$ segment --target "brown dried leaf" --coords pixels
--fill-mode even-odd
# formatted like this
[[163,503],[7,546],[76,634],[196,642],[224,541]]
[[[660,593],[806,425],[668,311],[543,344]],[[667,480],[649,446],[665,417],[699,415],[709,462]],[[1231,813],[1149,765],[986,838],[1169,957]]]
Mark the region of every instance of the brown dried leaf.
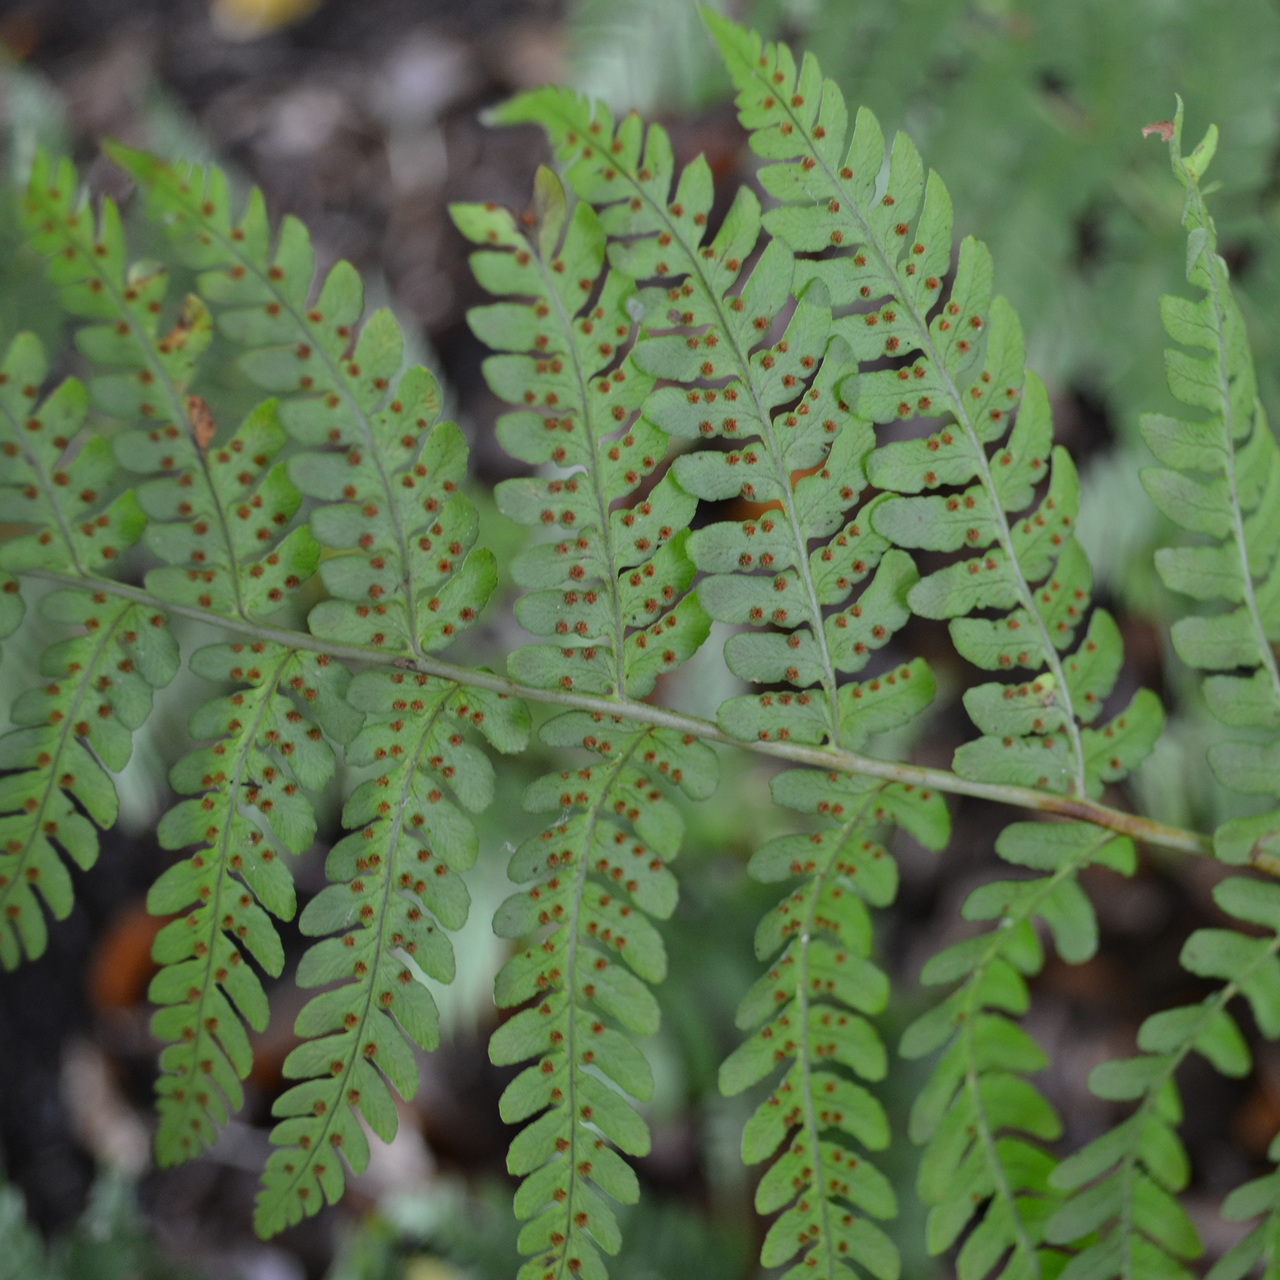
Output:
[[1142,129],[1143,139],[1154,133],[1158,134],[1162,141],[1166,143],[1170,142],[1173,136],[1175,125],[1170,121],[1159,121],[1145,125]]
[[186,400],[189,423],[197,446],[202,450],[206,450],[214,438],[216,431],[216,422],[208,405],[201,397],[192,395]]

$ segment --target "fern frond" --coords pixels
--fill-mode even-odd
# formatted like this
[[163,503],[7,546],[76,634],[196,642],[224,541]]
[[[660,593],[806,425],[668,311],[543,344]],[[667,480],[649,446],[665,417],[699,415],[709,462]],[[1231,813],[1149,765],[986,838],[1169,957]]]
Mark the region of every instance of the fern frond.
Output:
[[[1229,609],[1182,618],[1170,630],[1176,652],[1190,666],[1217,673],[1246,668],[1250,674],[1214,674],[1205,678],[1202,691],[1213,714],[1231,728],[1277,728],[1280,724],[1280,672],[1272,645],[1280,639],[1280,571],[1275,564],[1280,541],[1280,454],[1258,398],[1252,356],[1243,318],[1234,297],[1200,182],[1217,146],[1214,127],[1188,158],[1181,155],[1182,106],[1180,99],[1169,146],[1174,173],[1186,192],[1183,221],[1188,233],[1186,279],[1203,295],[1196,303],[1173,295],[1161,298],[1163,326],[1174,341],[1208,355],[1166,350],[1166,369],[1170,391],[1182,404],[1207,414],[1190,421],[1145,414],[1141,425],[1145,440],[1164,467],[1144,469],[1140,478],[1156,506],[1179,526],[1201,536],[1200,544],[1158,550],[1155,564],[1166,586],[1196,600],[1225,602]],[[1238,791],[1280,797],[1280,738],[1263,745],[1256,741],[1216,743],[1209,751],[1210,766],[1221,783]],[[1227,823],[1214,836],[1219,858],[1241,864],[1259,853],[1280,853],[1280,809]]]
[[1025,978],[1039,972],[1044,956],[1031,922],[1037,916],[1050,930],[1061,958],[1080,964],[1097,950],[1097,924],[1091,905],[1076,881],[1077,872],[1093,863],[1131,875],[1136,861],[1131,841],[1085,823],[1017,823],[1003,830],[995,848],[1007,862],[1048,873],[1038,878],[988,883],[971,893],[962,910],[966,919],[1000,920],[995,931],[956,944],[929,960],[920,978],[927,986],[965,979],[957,991],[906,1029],[900,1052],[913,1059],[947,1046],[914,1104],[910,1124],[911,1139],[925,1145],[916,1189],[929,1209],[925,1240],[931,1255],[949,1250],[977,1214],[981,1218],[961,1247],[956,1264],[960,1280],[980,1280],[993,1272],[1012,1278],[1040,1276],[1054,1254],[1043,1249],[1046,1223],[1061,1199],[1049,1186],[1053,1157],[1018,1133],[1047,1142],[1061,1136],[1061,1121],[1036,1088],[1023,1078],[1047,1065],[1043,1053],[1007,1015],[1022,1015],[1030,1004]]
[[646,1101],[653,1088],[647,1060],[615,1025],[640,1036],[656,1032],[660,1010],[645,984],[660,982],[666,973],[665,945],[648,918],[667,919],[676,905],[677,885],[666,863],[677,855],[684,829],[679,812],[652,781],[651,769],[697,800],[712,794],[717,778],[717,757],[699,740],[593,713],[569,712],[543,726],[542,739],[554,747],[583,747],[602,757],[602,763],[544,777],[530,785],[523,800],[527,811],[560,813],[555,825],[526,841],[513,855],[509,874],[516,883],[534,883],[499,907],[493,928],[503,938],[536,939],[508,961],[497,977],[494,1000],[502,1009],[530,1005],[502,1024],[491,1039],[490,1056],[499,1065],[539,1058],[506,1088],[499,1108],[509,1124],[543,1113],[515,1137],[507,1160],[510,1173],[524,1178],[515,1200],[516,1215],[529,1220],[519,1236],[520,1251],[534,1256],[520,1271],[521,1280],[545,1280],[570,1274],[599,1278],[606,1274],[597,1249],[616,1254],[621,1242],[617,1222],[604,1196],[629,1204],[638,1200],[636,1176],[614,1149],[637,1157],[649,1152],[648,1128],[627,1100]]
[[518,648],[508,660],[512,676],[534,686],[642,698],[653,690],[658,675],[672,670],[706,640],[710,622],[688,589],[695,573],[684,546],[696,503],[667,472],[642,498],[635,493],[662,463],[668,448],[667,435],[645,417],[636,418],[655,381],[638,367],[630,350],[636,294],[632,282],[615,270],[602,275],[605,234],[589,203],[577,202],[571,212],[559,180],[545,167],[538,172],[535,199],[541,216],[527,237],[507,211],[488,206],[454,206],[451,214],[465,236],[493,248],[471,255],[473,272],[490,294],[528,298],[472,309],[467,319],[479,337],[501,353],[485,360],[485,378],[499,398],[526,408],[500,418],[497,434],[509,454],[531,464],[553,463],[570,471],[556,479],[533,477],[504,481],[495,492],[501,510],[519,523],[557,529],[563,540],[533,548],[513,564],[515,580],[529,591],[516,605],[516,617],[530,633],[561,638],[558,643]]
[[49,272],[69,313],[95,322],[77,331],[77,346],[95,363],[113,370],[89,381],[91,399],[106,412],[129,423],[146,419],[148,427],[128,429],[114,440],[117,459],[134,474],[162,474],[138,489],[138,503],[150,521],[142,539],[149,550],[168,566],[148,573],[146,588],[161,600],[245,618],[273,610],[315,570],[319,552],[308,530],[299,527],[280,540],[302,500],[279,466],[266,469],[285,441],[270,402],[253,413],[232,439],[213,450],[217,425],[206,403],[186,393],[212,336],[212,320],[203,301],[188,294],[170,331],[160,335],[168,272],[153,262],[129,264],[124,233],[116,203],[104,197],[97,221],[69,160],[53,163],[43,151],[36,156],[24,205],[27,236],[35,249],[50,258]]
[[1248,1047],[1227,1006],[1243,994],[1263,1035],[1274,1040],[1280,1029],[1280,886],[1236,876],[1220,882],[1212,892],[1217,906],[1233,919],[1268,930],[1268,937],[1246,936],[1233,929],[1201,929],[1189,937],[1180,956],[1182,966],[1198,976],[1224,980],[1225,986],[1199,1004],[1166,1010],[1147,1018],[1137,1033],[1141,1057],[1101,1064],[1089,1076],[1089,1087],[1097,1096],[1114,1101],[1138,1100],[1140,1105],[1126,1121],[1062,1162],[1050,1177],[1055,1188],[1075,1193],[1048,1223],[1046,1234],[1051,1241],[1084,1246],[1061,1273],[1069,1280],[1100,1280],[1137,1274],[1187,1277],[1183,1262],[1197,1258],[1202,1250],[1196,1230],[1174,1197],[1189,1182],[1189,1161],[1174,1130],[1183,1113],[1173,1074],[1193,1049],[1226,1076],[1247,1076],[1252,1064]]
[[288,921],[296,911],[293,883],[280,852],[303,853],[315,837],[315,818],[302,790],[319,791],[331,779],[336,759],[321,730],[340,743],[351,741],[363,718],[343,697],[350,678],[345,668],[325,657],[262,642],[208,646],[191,656],[192,672],[212,681],[245,682],[246,687],[202,705],[192,716],[191,736],[218,741],[188,754],[174,766],[169,779],[176,792],[199,797],[181,801],[164,815],[157,832],[162,848],[198,847],[194,854],[163,872],[148,894],[148,910],[154,915],[179,915],[159,931],[152,955],[163,967],[152,982],[148,998],[161,1007],[152,1017],[152,1034],[170,1044],[161,1054],[156,1149],[162,1167],[190,1159],[214,1141],[217,1129],[244,1101],[239,1081],[248,1075],[252,1054],[240,1019],[261,1033],[267,1024],[267,1001],[258,977],[245,962],[245,951],[273,978],[281,975],[283,948],[267,913]]
[[163,613],[93,589],[93,580],[139,537],[145,520],[129,491],[104,506],[100,498],[112,490],[114,467],[106,441],[82,432],[87,402],[82,384],[70,378],[39,402],[47,365],[39,342],[32,335],[18,335],[0,364],[0,452],[5,458],[5,482],[0,489],[0,519],[30,529],[0,546],[0,633],[10,635],[24,617],[15,573],[36,570],[86,582],[87,590],[56,590],[40,601],[42,615],[75,631],[43,652],[39,670],[51,682],[19,695],[9,716],[17,727],[0,738],[0,768],[9,771],[0,782],[0,962],[8,969],[45,951],[46,927],[36,890],[57,920],[67,917],[73,904],[72,881],[54,846],[85,869],[99,856],[96,828],[113,825],[119,805],[109,771],[120,771],[131,757],[132,732],[144,723],[152,705],[152,691],[169,683],[178,668],[177,649]]
[[520,751],[528,738],[528,717],[522,702],[405,672],[368,671],[354,678],[346,697],[368,719],[344,753],[348,764],[382,769],[352,792],[342,816],[349,833],[331,848],[325,868],[331,884],[307,905],[299,923],[304,934],[323,937],[301,959],[296,980],[303,988],[343,983],[312,999],[298,1016],[295,1031],[305,1041],[285,1059],[284,1075],[301,1081],[276,1101],[273,1142],[254,1219],[260,1235],[272,1234],[339,1199],[345,1186],[342,1159],[358,1173],[368,1162],[368,1147],[356,1108],[376,1135],[389,1142],[397,1131],[397,1113],[385,1080],[408,1102],[417,1090],[417,1068],[405,1038],[429,1050],[438,1041],[438,1014],[423,977],[449,983],[455,971],[452,947],[442,929],[458,929],[466,920],[470,899],[461,874],[475,862],[478,841],[472,824],[445,794],[450,790],[465,809],[479,812],[493,799],[493,773],[486,757],[464,740],[462,730],[472,725],[500,752]]
[[465,474],[466,443],[454,424],[436,422],[441,408],[440,388],[428,370],[414,366],[402,372],[403,334],[389,310],[378,310],[363,323],[363,283],[349,262],[336,263],[312,298],[315,263],[309,236],[297,218],[284,218],[274,248],[261,192],[253,190],[239,221],[233,219],[225,175],[215,168],[173,168],[144,153],[112,145],[108,153],[148,191],[147,212],[165,227],[185,263],[201,271],[196,284],[202,297],[219,307],[218,326],[233,341],[247,348],[240,365],[256,383],[281,395],[279,415],[286,432],[309,450],[290,459],[287,475],[303,494],[322,503],[311,515],[311,530],[321,545],[344,553],[324,559],[319,573],[332,598],[315,607],[308,621],[313,634],[322,639],[418,655],[445,647],[474,622],[497,581],[491,553],[473,549],[479,529],[473,506],[457,489]]
[[[883,445],[867,462],[867,476],[876,487],[905,495],[878,504],[870,520],[877,533],[899,546],[968,554],[913,586],[907,600],[921,616],[949,619],[953,642],[960,654],[984,669],[1044,671],[1036,687],[980,685],[966,700],[984,737],[959,749],[954,768],[964,777],[1095,796],[1148,755],[1163,722],[1158,699],[1145,689],[1102,730],[1088,730],[1121,665],[1118,633],[1110,617],[1098,611],[1086,638],[1069,658],[1092,590],[1089,566],[1074,537],[1077,484],[1070,456],[1052,445],[1047,396],[1035,374],[1024,373],[1022,333],[1015,314],[1004,298],[990,299],[992,264],[984,245],[964,239],[949,290],[944,283],[951,266],[951,205],[939,176],[925,176],[918,152],[904,134],[895,139],[883,188],[884,138],[871,112],[861,109],[850,138],[844,98],[809,53],[798,68],[790,50],[706,13],[738,92],[739,115],[758,154],[771,161],[758,175],[766,190],[782,204],[764,215],[765,227],[800,252],[824,255],[797,263],[797,292],[809,277],[823,281],[840,316],[833,325],[858,362],[892,359],[896,367],[856,374],[837,386],[861,414],[882,425],[921,417],[945,420],[932,437]],[[1001,611],[999,619],[969,616],[987,608]],[[1036,501],[1036,485],[1047,477],[1047,491]]]
[[[759,959],[777,958],[742,1001],[736,1021],[741,1029],[760,1028],[720,1066],[720,1088],[727,1096],[739,1093],[785,1066],[785,1075],[747,1123],[742,1142],[743,1160],[752,1165],[783,1150],[757,1187],[756,1208],[763,1215],[786,1209],[771,1225],[760,1258],[765,1267],[784,1265],[803,1252],[787,1275],[839,1280],[855,1262],[880,1280],[896,1280],[900,1266],[896,1246],[869,1218],[886,1219],[897,1214],[893,1187],[861,1151],[883,1149],[889,1142],[888,1122],[878,1099],[840,1069],[869,1082],[881,1079],[888,1068],[883,1043],[866,1016],[881,1013],[888,996],[888,979],[870,960],[872,927],[864,902],[882,907],[894,900],[897,884],[897,867],[877,837],[887,824],[899,823],[930,849],[946,847],[949,818],[940,794],[853,775],[793,769],[770,780],[774,803],[829,817],[837,824],[817,833],[788,835],[769,842],[754,853],[749,869],[753,878],[766,884],[803,876],[802,882],[763,918],[755,936]],[[916,689],[931,683],[922,662],[914,673],[903,667],[895,677],[913,676]]]

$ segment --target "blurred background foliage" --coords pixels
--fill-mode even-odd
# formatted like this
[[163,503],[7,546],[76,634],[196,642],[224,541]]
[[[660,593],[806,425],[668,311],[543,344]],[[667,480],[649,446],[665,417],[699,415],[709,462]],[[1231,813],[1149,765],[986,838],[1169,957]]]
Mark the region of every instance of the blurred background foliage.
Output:
[[[1165,536],[1137,481],[1140,412],[1166,409],[1158,296],[1183,286],[1179,196],[1162,147],[1141,141],[1141,125],[1172,115],[1176,91],[1187,101],[1188,137],[1219,124],[1217,219],[1249,324],[1266,405],[1280,413],[1280,2],[1261,0],[721,0],[726,12],[815,51],[852,102],[872,107],[887,130],[906,128],[951,188],[958,229],[991,245],[999,287],[1021,312],[1031,362],[1052,389],[1058,438],[1075,452],[1085,480],[1080,527],[1105,599],[1121,618],[1129,658],[1119,697],[1147,683],[1179,708],[1153,760],[1129,789],[1106,797],[1170,821],[1211,826],[1232,811],[1202,764],[1211,729],[1166,638],[1174,603],[1153,576],[1150,551]],[[484,105],[552,78],[667,122],[681,161],[706,151],[722,201],[754,172],[712,46],[687,0],[0,0],[0,178],[0,344],[25,327],[79,368],[38,263],[20,248],[10,190],[39,142],[76,155],[95,189],[128,198],[121,176],[96,156],[99,135],[228,164],[237,182],[263,184],[272,210],[305,218],[325,262],[345,255],[365,273],[372,305],[391,304],[446,387],[470,443],[485,541],[507,563],[526,534],[498,514],[487,490],[514,469],[492,437],[497,405],[479,377],[483,351],[465,328],[464,310],[480,300],[444,208],[452,200],[494,199],[522,208],[545,148],[533,131],[491,132],[477,122]],[[192,682],[168,689],[121,780],[123,820],[94,872],[76,877],[80,904],[40,963],[0,980],[0,1181],[0,1279],[201,1276],[249,1280],[510,1280],[518,1266],[497,1098],[509,1076],[487,1064],[492,978],[504,955],[488,920],[505,893],[507,851],[534,828],[518,796],[550,760],[535,750],[504,772],[497,804],[484,817],[457,983],[439,996],[447,1032],[392,1148],[380,1149],[343,1204],[264,1246],[248,1232],[249,1206],[300,994],[287,977],[271,989],[272,1028],[257,1041],[246,1109],[205,1159],[161,1175],[146,1156],[155,1046],[146,1031],[151,922],[139,904],[165,860],[150,834],[169,797],[164,770],[185,748]],[[750,851],[787,821],[769,805],[765,762],[728,753],[715,800],[684,809],[690,833],[679,866],[682,905],[663,931],[671,958],[660,1034],[644,1046],[659,1086],[647,1111],[655,1149],[639,1166],[646,1200],[628,1216],[614,1280],[735,1280],[753,1276],[761,1227],[750,1207],[756,1177],[737,1154],[750,1099],[721,1100],[715,1070],[736,1039],[732,1010],[758,972],[751,936],[771,897],[744,876]],[[1036,983],[1029,1028],[1053,1059],[1043,1087],[1067,1120],[1066,1150],[1095,1137],[1114,1117],[1082,1084],[1093,1063],[1128,1052],[1141,1014],[1197,992],[1175,960],[1188,930],[1213,919],[1204,868],[1146,858],[1134,882],[1088,881],[1103,926],[1100,956],[1076,970],[1051,962]],[[991,869],[999,813],[960,803],[952,848],[939,859],[900,837],[901,898],[879,921],[882,959],[900,993],[882,1028],[889,1044],[920,1006],[920,963],[959,934],[959,902]],[[1234,1241],[1215,1215],[1222,1194],[1254,1171],[1280,1121],[1280,1054],[1261,1044],[1253,1078],[1232,1083],[1188,1067],[1197,1103],[1186,1126],[1196,1174],[1187,1205],[1213,1257]],[[887,661],[923,652],[937,668],[940,705],[924,737],[892,748],[941,767],[970,732],[957,698],[971,677],[938,629],[914,622]],[[923,1253],[914,1153],[901,1149],[892,1170],[902,1212],[895,1227],[909,1280],[948,1273]],[[734,690],[715,638],[663,696],[705,715]],[[230,422],[253,401],[230,356],[215,345],[199,389]],[[515,642],[509,581],[465,659],[498,667]],[[317,845],[294,867],[302,902],[322,886],[324,849],[339,828],[332,800]],[[919,1064],[896,1064],[882,1092],[898,1134],[921,1074]],[[36,646],[5,645],[0,705],[33,677]],[[135,221],[135,246],[161,251]]]

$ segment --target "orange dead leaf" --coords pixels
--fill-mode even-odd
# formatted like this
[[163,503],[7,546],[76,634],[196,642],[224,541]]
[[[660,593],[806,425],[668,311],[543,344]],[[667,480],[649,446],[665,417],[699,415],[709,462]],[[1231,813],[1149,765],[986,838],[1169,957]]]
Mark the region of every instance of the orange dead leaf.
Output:
[[1158,134],[1162,141],[1168,143],[1172,139],[1175,127],[1172,121],[1159,121],[1145,125],[1142,129],[1142,136],[1145,138],[1154,133]]
[[212,441],[216,432],[216,422],[208,405],[200,396],[188,396],[186,401],[189,422],[197,446],[202,450],[206,450]]
[[173,328],[157,345],[159,350],[164,354],[184,348],[190,333],[203,311],[201,304],[193,295],[188,295]]

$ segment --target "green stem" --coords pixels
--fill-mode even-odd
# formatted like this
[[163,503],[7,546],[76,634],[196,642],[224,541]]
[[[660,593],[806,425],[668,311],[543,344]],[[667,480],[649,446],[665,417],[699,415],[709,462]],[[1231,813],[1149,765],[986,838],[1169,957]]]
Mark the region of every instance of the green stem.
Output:
[[[908,785],[987,800],[1092,823],[1151,845],[1186,853],[1213,856],[1211,837],[1134,815],[1088,800],[1018,786],[971,781],[944,770],[882,760],[830,746],[808,747],[788,742],[739,741],[710,722],[643,702],[578,694],[562,690],[534,688],[495,674],[431,658],[413,659],[368,647],[336,644],[299,632],[160,601],[143,590],[105,578],[82,578],[46,570],[31,570],[27,576],[65,586],[88,587],[255,638],[342,659],[412,670],[467,687],[480,688],[528,701],[597,712],[790,761],[832,771],[860,774]],[[1280,858],[1260,854],[1252,865],[1280,878]]]

